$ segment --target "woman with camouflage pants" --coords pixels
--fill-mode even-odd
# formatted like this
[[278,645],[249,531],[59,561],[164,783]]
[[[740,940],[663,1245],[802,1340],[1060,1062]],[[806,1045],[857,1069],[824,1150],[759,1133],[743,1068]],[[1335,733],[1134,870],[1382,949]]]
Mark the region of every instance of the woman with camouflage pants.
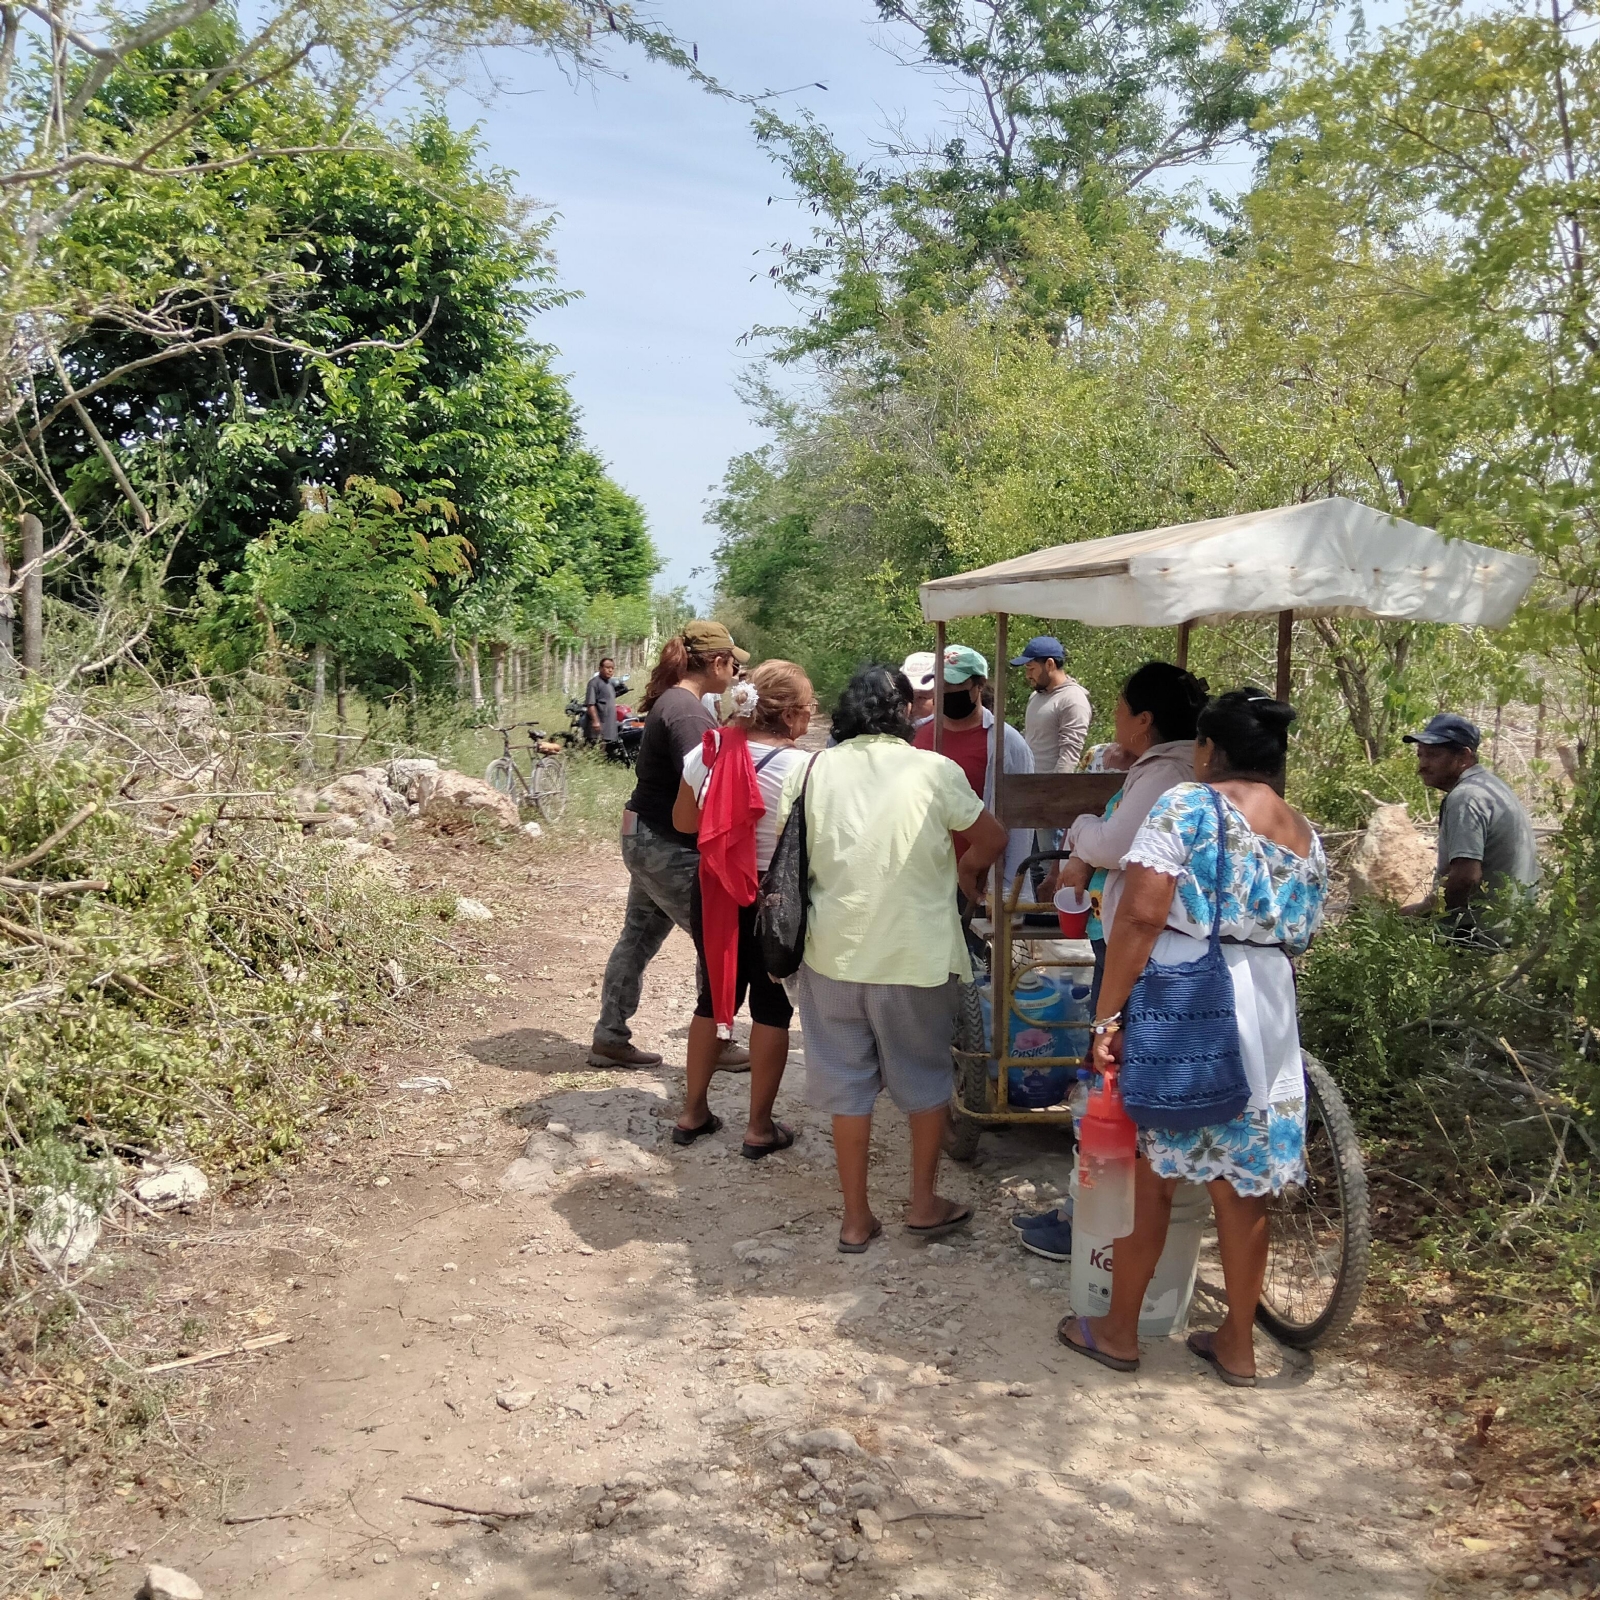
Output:
[[[636,762],[636,787],[623,814],[621,853],[631,879],[623,928],[605,968],[600,1016],[594,1031],[589,1065],[607,1068],[647,1068],[661,1065],[661,1055],[633,1046],[629,1021],[639,1004],[644,971],[675,924],[689,934],[691,896],[700,861],[695,838],[674,828],[671,816],[682,776],[684,759],[714,724],[700,697],[725,692],[733,681],[735,666],[749,660],[720,623],[696,620],[666,642],[642,702],[646,722]],[[746,1065],[749,1056],[730,1041],[718,1065]]]

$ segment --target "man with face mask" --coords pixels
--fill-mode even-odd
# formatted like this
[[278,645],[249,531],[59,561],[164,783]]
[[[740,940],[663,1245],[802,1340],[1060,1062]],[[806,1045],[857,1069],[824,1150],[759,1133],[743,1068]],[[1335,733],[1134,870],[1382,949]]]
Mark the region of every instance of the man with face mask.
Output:
[[[968,646],[951,645],[944,652],[942,677],[941,752],[961,767],[973,789],[992,808],[994,787],[989,769],[994,714],[982,705],[982,695],[987,679],[987,662],[983,655]],[[1032,773],[1035,769],[1032,754],[1022,734],[1008,724],[1004,728],[1004,769],[1007,774]],[[1032,830],[1011,830],[1005,868],[1007,885],[1032,847]],[[917,729],[914,743],[918,748],[933,750],[935,721],[931,718]],[[959,838],[956,844],[958,861],[964,849]]]

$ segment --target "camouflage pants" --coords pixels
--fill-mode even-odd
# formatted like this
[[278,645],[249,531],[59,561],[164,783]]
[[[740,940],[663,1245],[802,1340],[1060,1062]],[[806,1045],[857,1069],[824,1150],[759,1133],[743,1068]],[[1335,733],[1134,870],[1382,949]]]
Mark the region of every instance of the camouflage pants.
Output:
[[674,924],[689,934],[691,897],[699,866],[699,852],[654,833],[641,820],[634,834],[621,838],[622,856],[631,878],[623,929],[605,967],[600,1016],[592,1036],[595,1046],[623,1046],[631,1041],[629,1020],[639,1007],[644,970],[663,944]]

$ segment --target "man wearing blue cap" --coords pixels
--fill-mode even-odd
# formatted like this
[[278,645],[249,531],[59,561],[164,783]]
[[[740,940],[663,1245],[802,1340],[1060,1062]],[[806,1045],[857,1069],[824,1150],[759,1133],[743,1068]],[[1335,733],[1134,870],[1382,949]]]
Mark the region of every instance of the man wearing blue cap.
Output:
[[1025,711],[1024,735],[1034,759],[1034,771],[1042,773],[1069,773],[1077,771],[1091,720],[1091,704],[1083,687],[1064,672],[1064,649],[1054,636],[1037,636],[1029,640],[1021,654],[1010,661],[1013,667],[1021,666],[1033,691]]
[[[1481,732],[1467,718],[1453,713],[1439,713],[1418,733],[1403,736],[1416,750],[1419,775],[1427,786],[1441,791],[1436,879],[1442,885],[1445,908],[1464,924],[1472,903],[1493,896],[1511,884],[1531,888],[1539,881],[1540,869],[1531,821],[1510,785],[1477,763]],[[1429,901],[1405,909],[1423,914],[1435,908],[1431,896]]]

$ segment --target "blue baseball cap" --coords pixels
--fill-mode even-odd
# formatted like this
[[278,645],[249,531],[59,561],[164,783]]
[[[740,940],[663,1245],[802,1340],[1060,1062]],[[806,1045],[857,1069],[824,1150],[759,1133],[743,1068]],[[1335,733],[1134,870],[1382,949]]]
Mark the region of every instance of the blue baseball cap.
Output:
[[1403,743],[1436,746],[1443,745],[1459,746],[1475,752],[1481,744],[1481,735],[1478,727],[1461,715],[1452,713],[1439,713],[1432,718],[1420,732],[1403,736]]
[[1036,636],[1030,639],[1020,655],[1010,660],[1010,665],[1014,667],[1021,666],[1028,662],[1052,659],[1064,664],[1065,652],[1059,640],[1052,636]]

